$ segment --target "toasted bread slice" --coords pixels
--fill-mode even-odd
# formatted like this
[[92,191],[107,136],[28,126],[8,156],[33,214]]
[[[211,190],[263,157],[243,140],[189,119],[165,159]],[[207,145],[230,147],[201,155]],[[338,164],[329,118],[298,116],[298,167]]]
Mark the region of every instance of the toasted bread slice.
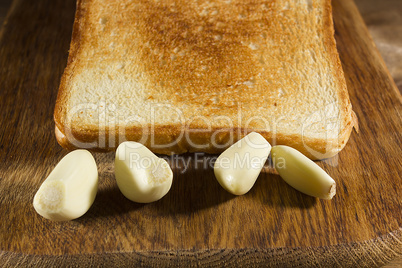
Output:
[[156,153],[168,154],[198,151],[218,154],[252,130],[260,133],[272,144],[283,144],[291,146],[313,159],[327,158],[336,154],[346,145],[355,121],[335,43],[330,0],[293,1],[289,0],[266,1],[244,0],[212,1],[195,1],[177,0],[151,1],[142,0],[124,1],[78,0],[77,8],[67,66],[61,80],[54,116],[58,142],[65,148],[84,148],[98,150],[112,150],[125,140],[139,141]]

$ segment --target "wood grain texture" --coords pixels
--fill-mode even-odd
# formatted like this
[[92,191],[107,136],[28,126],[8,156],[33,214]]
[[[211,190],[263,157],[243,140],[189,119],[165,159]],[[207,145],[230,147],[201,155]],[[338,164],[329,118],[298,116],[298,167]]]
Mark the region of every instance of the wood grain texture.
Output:
[[354,0],[357,6],[379,51],[380,51],[382,57],[387,65],[388,69],[401,93],[402,91],[402,1],[398,0],[384,0],[380,1],[374,0]]
[[[338,182],[337,196],[331,201],[322,201],[304,195],[287,186],[268,166],[261,175],[253,189],[247,195],[235,197],[225,192],[215,180],[212,169],[208,165],[214,155],[188,154],[183,158],[169,158],[174,171],[174,182],[168,195],[158,202],[146,205],[131,203],[120,194],[113,176],[113,154],[95,154],[99,169],[100,187],[93,207],[81,218],[72,222],[56,223],[45,220],[36,214],[32,206],[32,199],[39,186],[55,165],[67,152],[59,147],[54,137],[53,109],[61,74],[66,63],[75,8],[75,1],[49,0],[34,1],[15,0],[0,35],[0,162],[0,214],[2,218],[0,229],[0,260],[7,266],[70,266],[77,264],[84,266],[132,266],[155,267],[200,266],[224,267],[243,266],[302,267],[319,266],[328,267],[376,267],[388,262],[402,253],[401,194],[401,97],[369,35],[365,26],[353,2],[346,0],[334,0],[333,7],[337,42],[353,107],[360,120],[360,134],[353,133],[348,144],[338,157],[318,163]],[[186,170],[182,161],[189,161],[190,167]]]
[[5,18],[8,12],[9,6],[10,6],[12,1],[10,0],[0,0],[0,28],[1,26],[2,25]]

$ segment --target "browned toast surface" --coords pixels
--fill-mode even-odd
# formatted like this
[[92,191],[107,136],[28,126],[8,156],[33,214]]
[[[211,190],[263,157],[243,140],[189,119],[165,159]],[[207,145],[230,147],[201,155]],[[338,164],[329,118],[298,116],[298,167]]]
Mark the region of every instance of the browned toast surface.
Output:
[[319,159],[333,156],[345,146],[353,126],[353,113],[335,43],[330,1],[234,1],[106,1],[88,0],[78,2],[69,58],[61,83],[55,111],[56,135],[60,144],[68,148],[87,148],[101,150],[112,150],[125,140],[140,141],[159,154],[182,153],[187,151],[220,152],[250,131],[258,131],[273,144],[286,144],[298,149],[310,157]]

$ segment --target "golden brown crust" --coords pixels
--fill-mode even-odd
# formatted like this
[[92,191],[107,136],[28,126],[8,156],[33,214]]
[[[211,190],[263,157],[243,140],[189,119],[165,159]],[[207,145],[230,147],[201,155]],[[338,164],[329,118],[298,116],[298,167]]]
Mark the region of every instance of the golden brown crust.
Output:
[[325,2],[326,6],[324,16],[325,14],[324,23],[325,43],[336,73],[335,77],[337,78],[339,84],[339,88],[337,92],[338,96],[339,107],[343,107],[345,109],[341,109],[341,131],[339,139],[341,143],[344,146],[348,140],[351,132],[354,126],[358,127],[357,126],[357,117],[352,108],[343,71],[338,52],[336,48],[336,41],[334,36],[335,32],[332,14],[332,9],[331,0]]
[[[148,133],[144,134],[141,129],[133,128],[127,131],[126,135],[120,140],[119,133],[114,133],[112,139],[110,130],[100,135],[96,132],[86,132],[74,131],[67,136],[56,127],[56,137],[60,145],[69,150],[80,148],[85,148],[94,151],[105,152],[115,150],[120,143],[126,140],[141,142],[156,153],[163,154],[179,154],[189,152],[198,152],[200,151],[213,154],[222,152],[232,144],[255,129],[232,129],[225,131],[221,129],[212,129],[209,131],[182,131],[181,126],[161,126],[156,128],[154,137]],[[284,135],[279,133],[274,136],[271,132],[258,131],[272,145],[288,145],[298,150],[310,158],[315,160],[328,158],[334,156],[345,146],[350,134],[351,128],[347,127],[338,139],[328,140],[315,139],[300,137],[300,135]],[[211,140],[212,135],[216,135],[213,140]],[[108,143],[112,141],[112,146]],[[217,136],[216,133],[222,134]],[[102,136],[102,140],[98,139]]]
[[334,68],[336,74],[335,76],[339,84],[337,94],[338,92],[338,106],[344,109],[340,109],[341,126],[339,136],[339,142],[340,146],[339,151],[345,146],[350,136],[352,130],[355,125],[357,128],[357,117],[352,108],[343,71],[338,52],[336,48],[335,32],[332,14],[332,9],[331,0],[325,1],[325,5],[324,22],[323,30],[325,34],[325,38],[324,41]]
[[[76,64],[79,59],[79,52],[84,32],[88,28],[86,16],[90,16],[87,5],[88,1],[78,0],[68,64],[62,77],[54,114],[54,118],[56,125],[56,137],[60,145],[68,149],[79,148],[84,148],[103,151],[114,150],[121,141],[128,140],[140,141],[157,153],[167,154],[200,151],[211,153],[220,153],[230,145],[249,132],[256,131],[260,133],[272,144],[284,144],[292,146],[313,159],[320,159],[330,157],[338,153],[345,145],[356,122],[349,99],[342,68],[336,48],[330,0],[324,2],[324,11],[321,30],[324,34],[324,41],[332,67],[337,86],[337,99],[340,109],[340,132],[337,139],[333,138],[327,140],[304,137],[302,135],[274,133],[265,130],[240,127],[236,128],[228,128],[224,131],[220,128],[212,128],[205,131],[202,125],[194,125],[190,128],[187,126],[172,124],[166,126],[162,125],[148,126],[140,128],[133,126],[125,130],[124,139],[119,140],[121,134],[113,130],[106,129],[102,131],[92,125],[80,126],[66,124],[66,107],[71,79],[77,69],[83,67]],[[152,26],[141,34],[154,41],[153,47],[161,46],[160,49],[173,50],[173,45],[185,41],[176,39],[177,34],[163,36],[167,44],[172,47],[163,47],[167,45],[162,44],[160,38],[152,38],[153,34],[157,35],[160,27],[166,27],[158,24],[158,20],[169,18],[171,14],[163,9],[142,19]],[[232,60],[231,66],[242,66],[234,61],[243,62],[252,56],[246,51],[241,52],[239,57],[234,59],[230,55],[236,52],[236,48],[231,48],[231,43],[226,43],[222,40],[222,45],[216,45],[212,54],[216,57],[227,57],[223,60],[219,58],[216,62],[218,65]],[[189,95],[175,95],[172,90],[171,95],[178,102],[189,102],[196,105],[207,105],[210,109],[210,113],[219,112],[219,107],[215,107],[204,99],[188,99]],[[210,43],[211,34],[218,36],[222,33],[213,28],[208,28],[206,33],[202,38],[191,41],[191,34],[186,42],[194,42],[194,47],[199,43]],[[197,90],[206,91],[199,95],[214,94],[214,90],[208,88],[210,81],[217,74],[209,73],[208,80],[199,80]],[[252,75],[258,71],[252,67],[245,69],[238,68],[238,70],[231,70],[242,79]],[[185,77],[192,74],[194,70],[185,73],[177,74],[172,79],[182,79],[175,82],[179,84],[191,81],[192,77]],[[160,67],[158,62],[147,59],[152,72],[165,72]],[[249,35],[250,27],[239,25],[237,31],[245,31],[244,35]],[[225,104],[226,113],[236,110],[229,105]],[[188,64],[176,60],[168,69],[174,69],[175,64]],[[261,106],[265,100],[259,98],[255,106]],[[149,98],[157,98],[157,88],[155,91]],[[183,26],[197,28],[196,20],[193,25]],[[225,101],[231,100],[225,96],[219,96]],[[230,32],[224,32],[232,39]],[[237,39],[233,39],[229,42],[235,43]],[[157,21],[152,16],[159,16]],[[171,31],[179,31],[172,27]],[[203,49],[201,45],[195,49]],[[154,84],[162,81],[155,80]],[[158,76],[153,76],[156,80]],[[271,94],[268,90],[266,94]]]
[[[66,108],[65,104],[68,92],[67,84],[69,80],[73,73],[72,67],[75,60],[77,56],[81,38],[82,27],[84,27],[84,23],[83,23],[85,11],[82,0],[77,0],[76,5],[76,10],[70,47],[67,65],[61,79],[57,98],[54,113],[54,119],[57,129],[59,129],[59,133],[62,133],[63,128],[63,120],[66,116]],[[56,136],[60,144],[60,141],[56,130]]]

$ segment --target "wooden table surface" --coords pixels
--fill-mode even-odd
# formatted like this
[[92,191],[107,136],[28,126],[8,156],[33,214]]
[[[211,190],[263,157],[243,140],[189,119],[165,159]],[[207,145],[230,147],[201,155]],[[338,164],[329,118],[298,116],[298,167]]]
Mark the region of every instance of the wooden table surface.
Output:
[[[0,231],[0,259],[6,261],[6,266],[44,264],[77,263],[83,265],[105,263],[109,265],[129,264],[160,266],[167,263],[171,265],[190,264],[198,266],[204,264],[217,267],[242,265],[257,266],[273,261],[276,266],[282,265],[371,267],[388,264],[384,267],[396,267],[401,264],[401,259],[395,259],[401,252],[401,162],[400,158],[401,140],[401,97],[373,44],[353,2],[346,0],[334,0],[334,16],[337,43],[353,106],[360,120],[360,134],[353,133],[348,145],[336,158],[318,163],[337,179],[338,191],[333,201],[316,200],[298,193],[285,184],[269,169],[261,175],[252,191],[247,195],[235,198],[223,191],[216,182],[210,169],[182,174],[177,166],[175,170],[175,181],[171,191],[163,200],[150,205],[140,205],[129,202],[119,192],[113,179],[112,154],[95,154],[101,178],[100,189],[93,208],[83,217],[75,221],[62,224],[45,221],[32,210],[32,197],[45,176],[66,152],[58,146],[54,139],[52,113],[60,76],[65,66],[74,10],[74,1],[34,1],[15,0],[15,5],[0,37],[0,95],[1,113],[0,148],[2,165],[0,169],[0,211],[3,221]],[[0,19],[4,18],[9,1],[1,0]],[[193,159],[195,155],[187,155],[188,159]]]

